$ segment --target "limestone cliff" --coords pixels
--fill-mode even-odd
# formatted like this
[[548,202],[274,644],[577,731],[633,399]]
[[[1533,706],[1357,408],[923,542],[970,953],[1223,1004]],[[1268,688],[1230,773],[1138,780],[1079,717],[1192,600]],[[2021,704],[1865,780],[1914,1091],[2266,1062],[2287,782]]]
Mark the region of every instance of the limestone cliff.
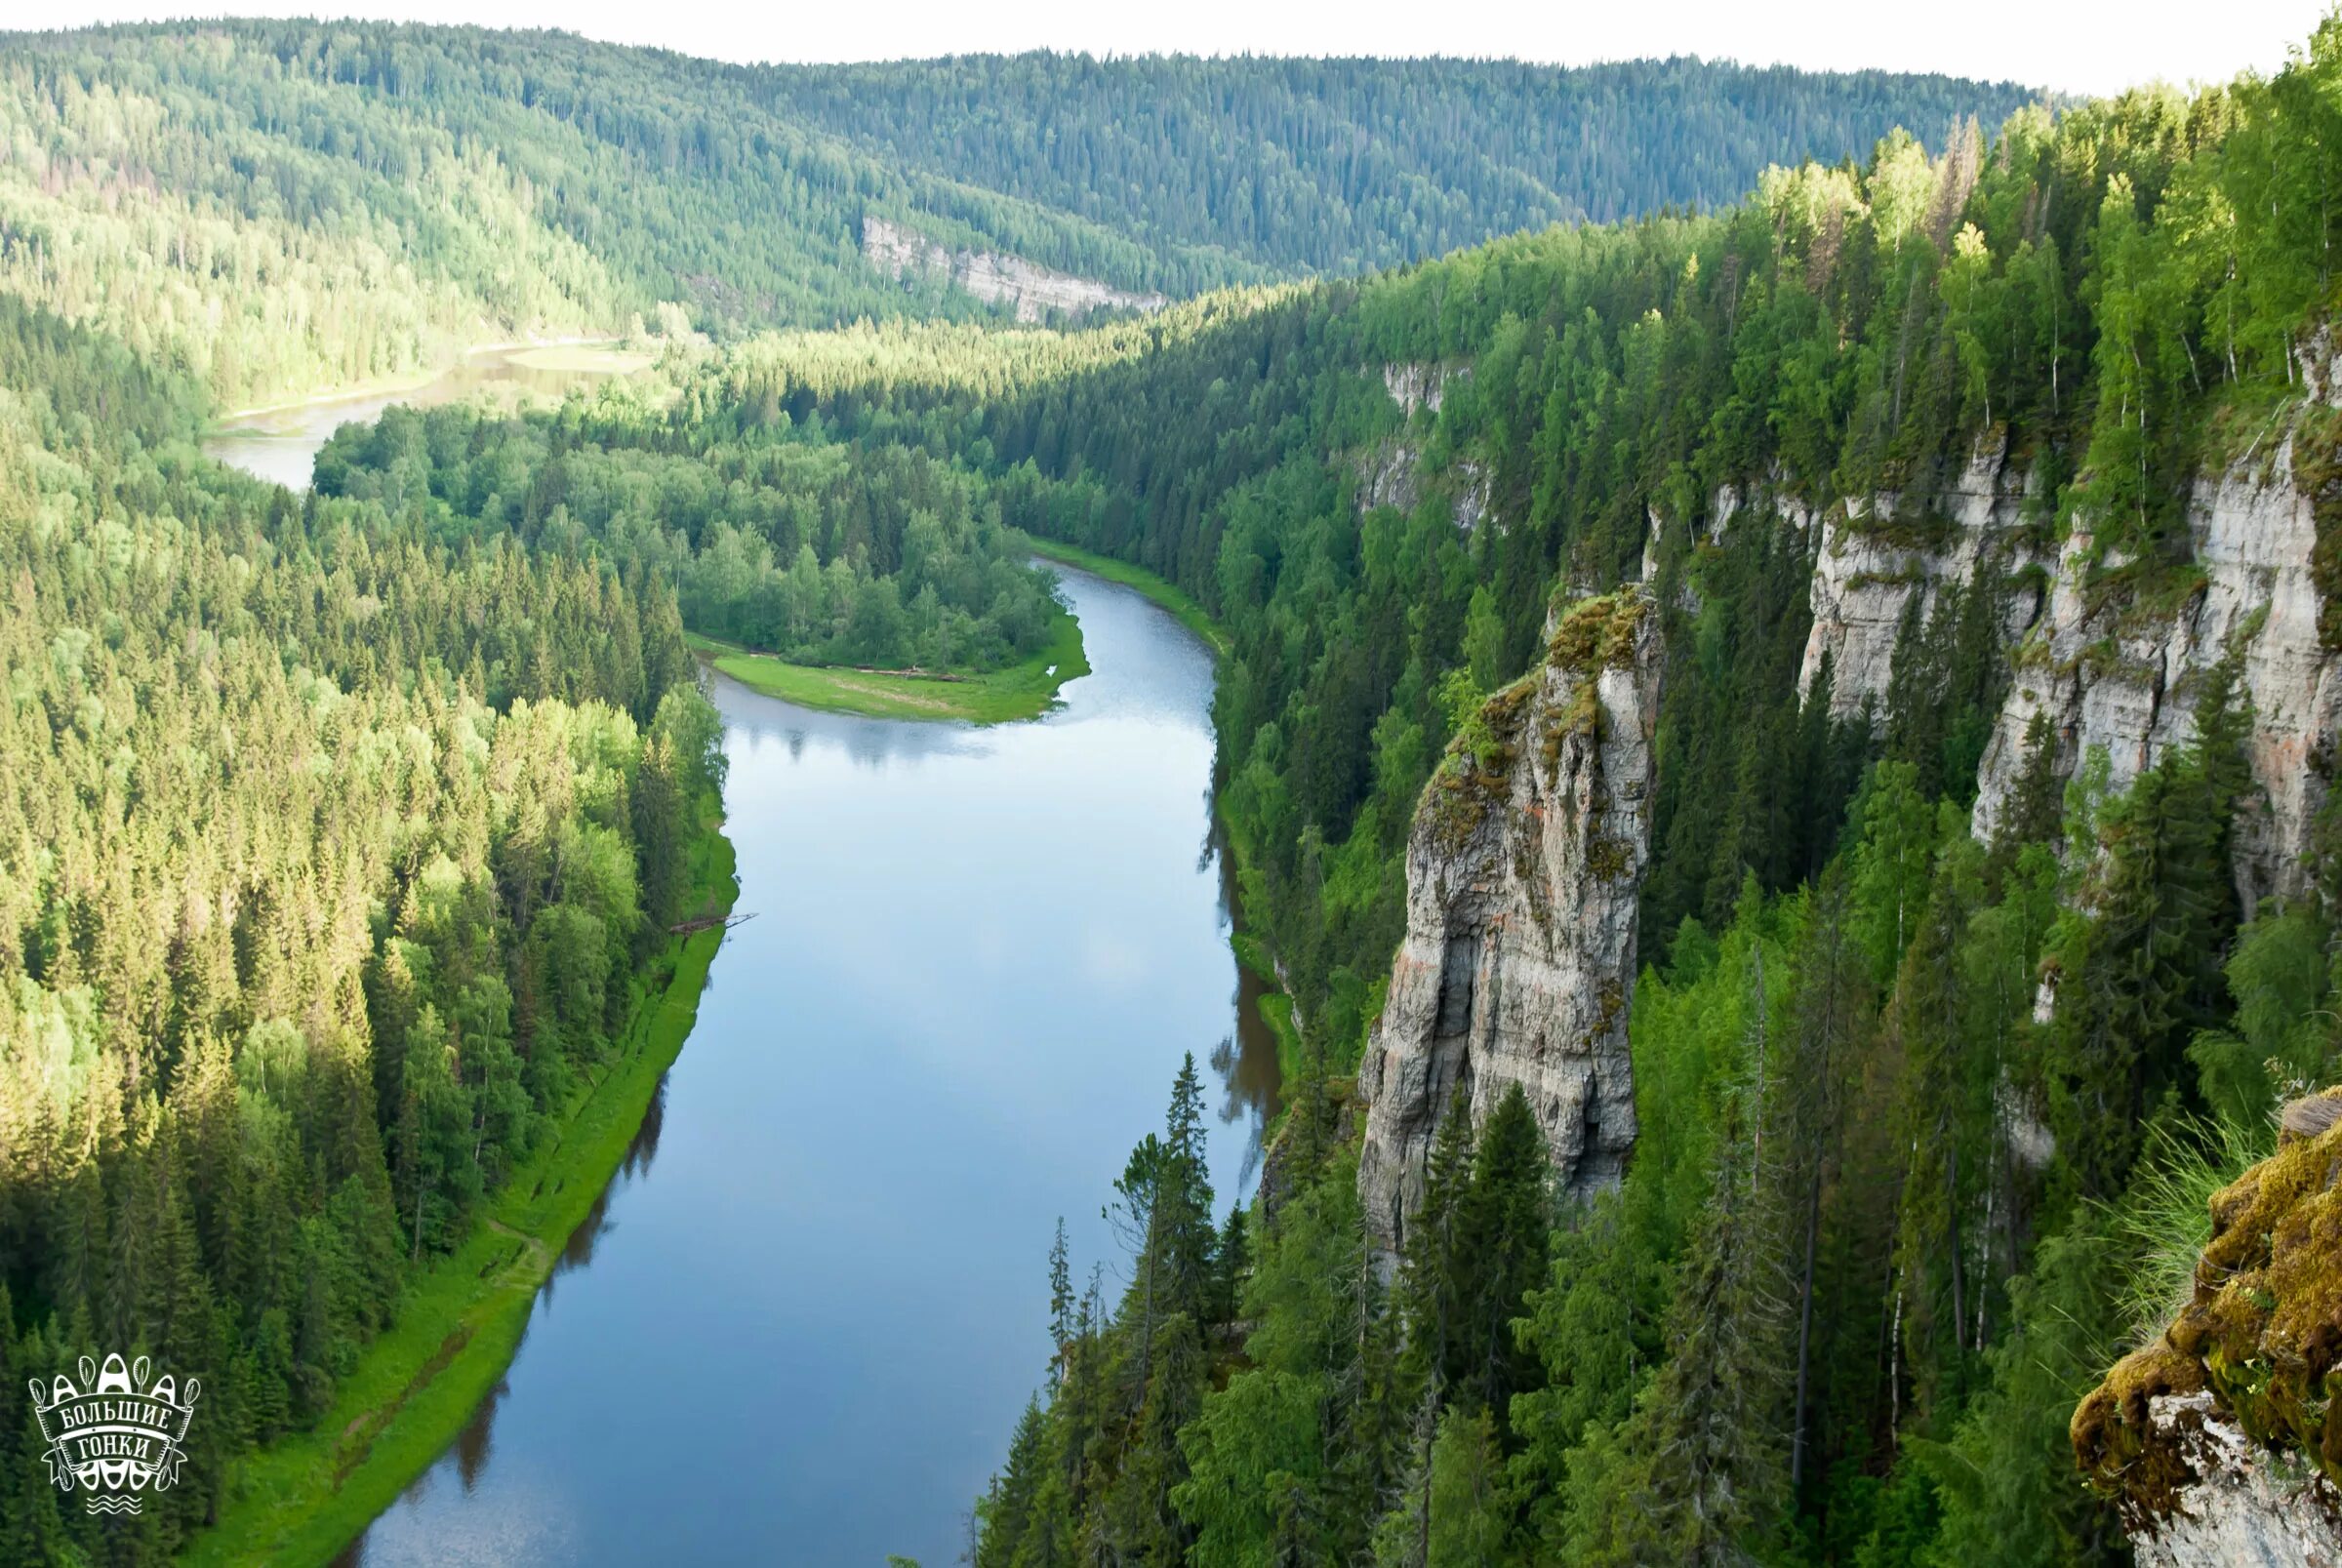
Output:
[[1521,1085],[1544,1132],[1562,1188],[1581,1195],[1619,1181],[1635,1133],[1627,1024],[1635,966],[1636,895],[1645,864],[1660,665],[1658,619],[1639,587],[1577,604],[1549,623],[1548,657],[1534,671],[1489,700],[1451,746],[1421,799],[1407,851],[1407,928],[1359,1076],[1368,1110],[1358,1182],[1377,1247],[1394,1253],[1423,1191],[1425,1166],[1438,1121],[1460,1084],[1477,1120],[1513,1083]]
[[1410,424],[1374,447],[1353,455],[1359,482],[1354,497],[1360,512],[1385,505],[1411,513],[1427,494],[1445,498],[1457,532],[1468,536],[1484,521],[1493,521],[1499,533],[1505,529],[1502,518],[1492,518],[1489,465],[1475,458],[1454,458],[1442,473],[1426,474],[1417,415],[1426,413],[1435,421],[1443,407],[1449,383],[1470,382],[1472,367],[1401,362],[1384,367],[1382,380],[1390,395]]
[[2342,1568],[2342,1089],[2287,1106],[2279,1151],[2211,1199],[2212,1236],[2198,1266],[2192,1297],[2158,1342],[2124,1358],[2077,1409],[2070,1429],[2077,1457],[2093,1483],[2114,1499],[2143,1565],[2296,1564]]
[[2337,655],[2322,637],[2320,592],[2315,579],[2316,503],[2299,471],[2297,450],[2322,423],[2307,422],[2281,440],[2263,466],[2243,462],[2195,485],[2189,511],[2196,577],[2175,605],[2162,607],[2109,601],[2088,584],[2091,537],[2079,527],[2066,541],[2041,614],[2015,650],[2011,688],[1983,762],[1973,823],[1978,834],[1989,834],[2024,765],[2026,732],[2037,712],[2047,716],[2065,773],[2096,746],[2108,754],[2111,786],[2122,789],[2167,748],[2192,738],[2195,700],[2204,671],[2233,645],[2241,648],[2243,684],[2255,707],[2250,761],[2262,798],[2248,805],[2239,837],[2239,881],[2248,896],[2298,891],[2313,822],[2323,800],[2342,709]]
[[[1832,711],[1842,717],[1868,702],[1883,703],[1903,622],[1915,596],[1924,617],[1947,584],[1972,583],[1980,571],[2017,578],[2027,559],[2022,541],[2025,480],[1995,442],[1979,448],[1949,486],[1925,504],[1925,521],[1899,519],[1904,498],[1891,493],[1851,500],[1821,519],[1810,592],[1812,623],[1800,671],[1800,691],[1810,692],[1827,658],[1832,670]],[[2037,617],[2035,594],[2011,594],[2012,638]],[[1810,517],[1792,502],[1775,503],[1793,523],[1811,531]],[[1741,501],[1735,491],[1718,497],[1718,525]]]
[[1915,598],[1925,616],[1945,587],[1991,574],[2000,585],[2012,681],[1981,767],[1972,829],[1989,837],[2025,765],[2027,733],[2036,714],[2046,715],[2065,777],[2095,747],[2107,753],[2110,786],[2121,790],[2169,747],[2192,739],[2195,701],[2206,669],[2237,645],[2256,716],[2250,754],[2259,796],[2247,804],[2239,840],[2237,877],[2248,897],[2299,891],[2310,833],[2342,731],[2342,657],[2326,644],[2316,569],[2318,489],[2331,479],[2333,439],[2321,403],[2227,470],[2200,479],[2190,497],[2192,565],[2156,603],[2105,592],[2102,574],[2120,562],[2096,560],[2085,514],[2051,556],[2040,551],[2032,478],[1988,441],[1946,488],[1900,519],[1906,498],[1888,494],[1847,500],[1816,515],[1802,503],[1755,485],[1718,491],[1710,523],[1717,536],[1740,514],[1772,509],[1812,536],[1811,626],[1799,678],[1808,692],[1828,660],[1833,711],[1842,716],[1885,698],[1900,630]]
[[940,276],[985,302],[1008,304],[1019,321],[1040,321],[1053,312],[1074,317],[1099,308],[1159,309],[1168,302],[1162,294],[1130,292],[1039,265],[1016,256],[978,250],[953,250],[913,229],[875,216],[867,216],[862,224],[862,247],[866,260],[890,276],[902,279],[907,273]]

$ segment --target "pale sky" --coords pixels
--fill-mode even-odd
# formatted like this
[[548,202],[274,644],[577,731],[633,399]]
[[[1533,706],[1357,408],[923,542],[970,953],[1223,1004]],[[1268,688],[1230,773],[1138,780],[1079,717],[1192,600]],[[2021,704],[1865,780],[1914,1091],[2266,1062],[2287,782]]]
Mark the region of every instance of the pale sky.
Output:
[[0,23],[20,28],[208,15],[329,15],[501,26],[559,26],[596,38],[742,61],[867,60],[1050,48],[1107,54],[1158,52],[1412,56],[1504,56],[1565,64],[1680,53],[1816,68],[1929,70],[2098,94],[2149,80],[2224,81],[2245,66],[2272,72],[2328,11],[2330,0],[1354,0],[1339,4],[1238,0],[829,0],[820,5],[727,4],[712,0],[259,0],[227,6],[168,0],[0,0]]

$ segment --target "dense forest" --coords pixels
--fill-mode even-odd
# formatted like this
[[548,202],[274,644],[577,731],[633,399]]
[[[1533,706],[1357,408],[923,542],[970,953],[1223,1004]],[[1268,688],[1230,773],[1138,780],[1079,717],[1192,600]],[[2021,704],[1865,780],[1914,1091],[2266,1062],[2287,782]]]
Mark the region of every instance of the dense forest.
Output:
[[[1233,641],[1218,686],[1222,813],[1241,856],[1246,911],[1300,1003],[1306,1055],[1260,1195],[1212,1193],[1192,1070],[1109,1197],[1131,1252],[1083,1285],[1062,1247],[1049,1267],[1054,1358],[979,1515],[978,1562],[2114,1562],[2127,1554],[2111,1507],[2077,1476],[2066,1424],[2098,1370],[2161,1325],[2204,1234],[2203,1196],[2267,1146],[2276,1100],[2335,1070],[2332,862],[2232,878],[2236,826],[2258,809],[2236,649],[2191,687],[2192,733],[2123,786],[2039,725],[1992,829],[1972,830],[1980,759],[2012,676],[2008,610],[2069,547],[2084,591],[2143,624],[2203,591],[2185,509],[2192,476],[2240,459],[2288,422],[2304,451],[2332,438],[2296,346],[2329,302],[2333,221],[2323,198],[2342,30],[2284,73],[2191,97],[2164,89],[1958,132],[1937,152],[1894,135],[1862,166],[1773,171],[1732,210],[1517,238],[1361,283],[1260,293],[1097,333],[985,335],[944,326],[764,341],[668,367],[669,399],[612,392],[524,426],[532,452],[569,428],[617,455],[649,448],[904,476],[935,463],[1013,525],[1159,570],[1209,605]],[[1402,852],[1423,784],[1487,695],[1541,659],[1554,607],[1646,575],[1666,629],[1658,780],[1632,1035],[1641,1140],[1622,1189],[1557,1211],[1537,1125],[1519,1099],[1445,1122],[1404,1258],[1378,1269],[1357,1195],[1352,1081],[1401,926]],[[2029,471],[2020,523],[1977,572],[1911,604],[1884,690],[1839,712],[1827,662],[1800,690],[1819,534],[1809,519],[1921,553],[1950,544],[1946,496],[1981,448]],[[510,434],[449,417],[410,470],[446,521],[516,528],[512,482],[478,475]],[[595,505],[563,547],[635,559],[647,532]],[[354,494],[397,464],[346,440]]]
[[793,440],[734,420],[711,425],[659,417],[623,393],[587,409],[574,402],[557,413],[497,416],[458,405],[421,412],[392,408],[374,425],[345,425],[317,456],[315,485],[321,496],[372,499],[455,539],[513,538],[531,551],[611,560],[631,578],[670,583],[691,630],[806,663],[993,670],[1044,648],[1059,615],[1050,574],[1032,566],[1024,537],[1003,525],[988,481],[912,448]]
[[[542,33],[290,20],[5,35],[0,57],[0,285],[194,378],[226,407],[428,370],[466,345],[529,336],[616,336],[634,319],[709,328],[843,324],[861,317],[985,315],[978,302],[933,278],[892,279],[860,255],[862,219],[881,215],[949,245],[1004,252],[1110,284],[1180,294],[1282,275],[1416,259],[1525,225],[1730,198],[1771,161],[1844,157],[1898,124],[1934,134],[1960,113],[1996,119],[2025,99],[2019,89],[1924,77],[1810,74],[1686,62],[1575,72],[1488,64],[1330,67],[1297,79],[1267,61],[959,60],[890,70],[881,86],[853,68],[751,69]],[[1136,96],[1161,104],[1150,121],[1120,111]],[[1030,157],[1044,142],[1067,161]]]
[[1216,246],[1272,271],[1352,272],[1425,259],[1499,234],[1563,222],[1615,221],[1666,207],[1708,208],[1738,200],[1764,166],[1841,158],[1900,125],[1934,141],[1962,116],[1996,123],[2034,96],[2022,87],[1871,71],[1823,75],[1674,58],[1564,69],[1508,60],[1427,60],[1396,68],[1382,60],[1151,57],[1099,60],[1083,55],[1039,54],[830,66],[782,66],[759,74],[759,90],[815,125],[909,166],[1035,202],[1165,246]]
[[440,542],[374,503],[296,499],[198,457],[192,386],[41,310],[0,295],[0,543],[11,601],[0,631],[9,694],[0,825],[0,1367],[11,1389],[62,1369],[101,1341],[207,1372],[186,1477],[133,1521],[93,1518],[51,1485],[30,1413],[0,1426],[0,1558],[19,1563],[163,1561],[220,1504],[234,1454],[315,1423],[370,1339],[389,1325],[410,1277],[468,1234],[472,1214],[607,1067],[643,996],[661,989],[722,770],[714,713],[698,692],[671,593],[654,577],[553,556],[535,562],[512,540]]
[[[1147,566],[1219,621],[1217,807],[1238,862],[1246,925],[1296,1001],[1301,1043],[1259,1191],[1213,1191],[1192,1062],[1105,1201],[1128,1256],[1047,1259],[1051,1356],[975,1520],[979,1563],[2120,1562],[2117,1510],[2077,1473],[2067,1421],[2106,1364],[2158,1332],[2192,1271],[2209,1191],[2267,1146],[2275,1103],[2335,1074],[2340,868],[2322,817],[2308,863],[2230,875],[2260,801],[2240,648],[2189,676],[2187,734],[2125,776],[2037,724],[2003,807],[1978,831],[1979,766],[2012,680],[2047,651],[2004,639],[2052,568],[2126,625],[2201,602],[2190,486],[2290,436],[2306,484],[2331,478],[2332,147],[2342,141],[2342,21],[2276,78],[2051,108],[1970,84],[1672,64],[1564,73],[1509,65],[1019,59],[809,70],[727,68],[548,34],[246,21],[10,38],[0,178],[0,668],[9,690],[0,836],[0,1388],[105,1343],[210,1369],[187,1477],[133,1521],[62,1508],[29,1424],[0,1423],[0,1559],[159,1562],[214,1516],[250,1450],[314,1427],[419,1278],[625,1050],[696,905],[724,764],[684,627],[810,660],[991,667],[1039,647],[1056,607],[1022,544],[1039,534]],[[1377,1259],[1358,1194],[1356,1074],[1404,922],[1404,849],[1428,780],[1482,744],[1484,704],[1545,659],[1556,610],[1641,580],[1666,647],[1632,1034],[1639,1143],[1620,1187],[1564,1208],[1527,1104],[1445,1116],[1402,1257]],[[481,336],[606,332],[639,313],[666,329],[659,370],[545,410],[397,412],[334,439],[300,498],[203,460],[199,421],[223,403],[410,372]],[[1911,598],[1886,683],[1850,705],[1805,662],[1823,537],[1947,550],[1950,493],[1982,451],[2024,472],[2019,524],[1967,573]],[[1253,285],[1087,331],[1009,330],[937,284],[886,281],[855,248],[869,212],[1133,287]],[[1589,217],[1633,221],[1550,228],[1430,259],[1495,230]],[[2330,605],[2337,567],[2325,499],[2314,570]]]

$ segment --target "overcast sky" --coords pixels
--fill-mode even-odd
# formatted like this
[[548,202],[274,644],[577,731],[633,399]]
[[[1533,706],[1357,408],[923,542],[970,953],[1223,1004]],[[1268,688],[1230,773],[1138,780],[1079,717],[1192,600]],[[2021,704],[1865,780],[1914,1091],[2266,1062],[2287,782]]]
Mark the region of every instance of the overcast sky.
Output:
[[2270,72],[2313,30],[2329,0],[1971,0],[1916,4],[1903,0],[1355,0],[1340,4],[1235,0],[831,0],[821,5],[702,0],[258,0],[230,6],[149,0],[0,0],[0,19],[19,28],[217,14],[335,15],[505,26],[561,26],[597,38],[745,61],[870,60],[1051,47],[1101,54],[1149,52],[1507,56],[1564,64],[1681,53],[1817,68],[1933,70],[2095,94],[2157,78],[2178,82],[2225,80],[2246,66]]

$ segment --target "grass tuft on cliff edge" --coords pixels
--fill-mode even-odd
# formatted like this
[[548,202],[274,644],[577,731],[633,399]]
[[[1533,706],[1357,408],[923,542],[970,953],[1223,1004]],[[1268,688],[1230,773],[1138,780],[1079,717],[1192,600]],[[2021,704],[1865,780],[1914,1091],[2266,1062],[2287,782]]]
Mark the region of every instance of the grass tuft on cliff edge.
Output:
[[2278,1151],[2215,1194],[2210,1201],[2212,1235],[2197,1266],[2193,1294],[2159,1341],[2123,1358],[2080,1404],[2069,1427],[2077,1458],[2093,1486],[2114,1500],[2127,1530],[2151,1529],[2172,1514],[2197,1472],[2188,1453],[2201,1414],[2188,1411],[2160,1426],[2153,1419],[2151,1400],[2209,1391],[2214,1409],[2260,1445],[2300,1453],[2330,1484],[2342,1486],[2342,1086],[2293,1103],[2285,1110]]

